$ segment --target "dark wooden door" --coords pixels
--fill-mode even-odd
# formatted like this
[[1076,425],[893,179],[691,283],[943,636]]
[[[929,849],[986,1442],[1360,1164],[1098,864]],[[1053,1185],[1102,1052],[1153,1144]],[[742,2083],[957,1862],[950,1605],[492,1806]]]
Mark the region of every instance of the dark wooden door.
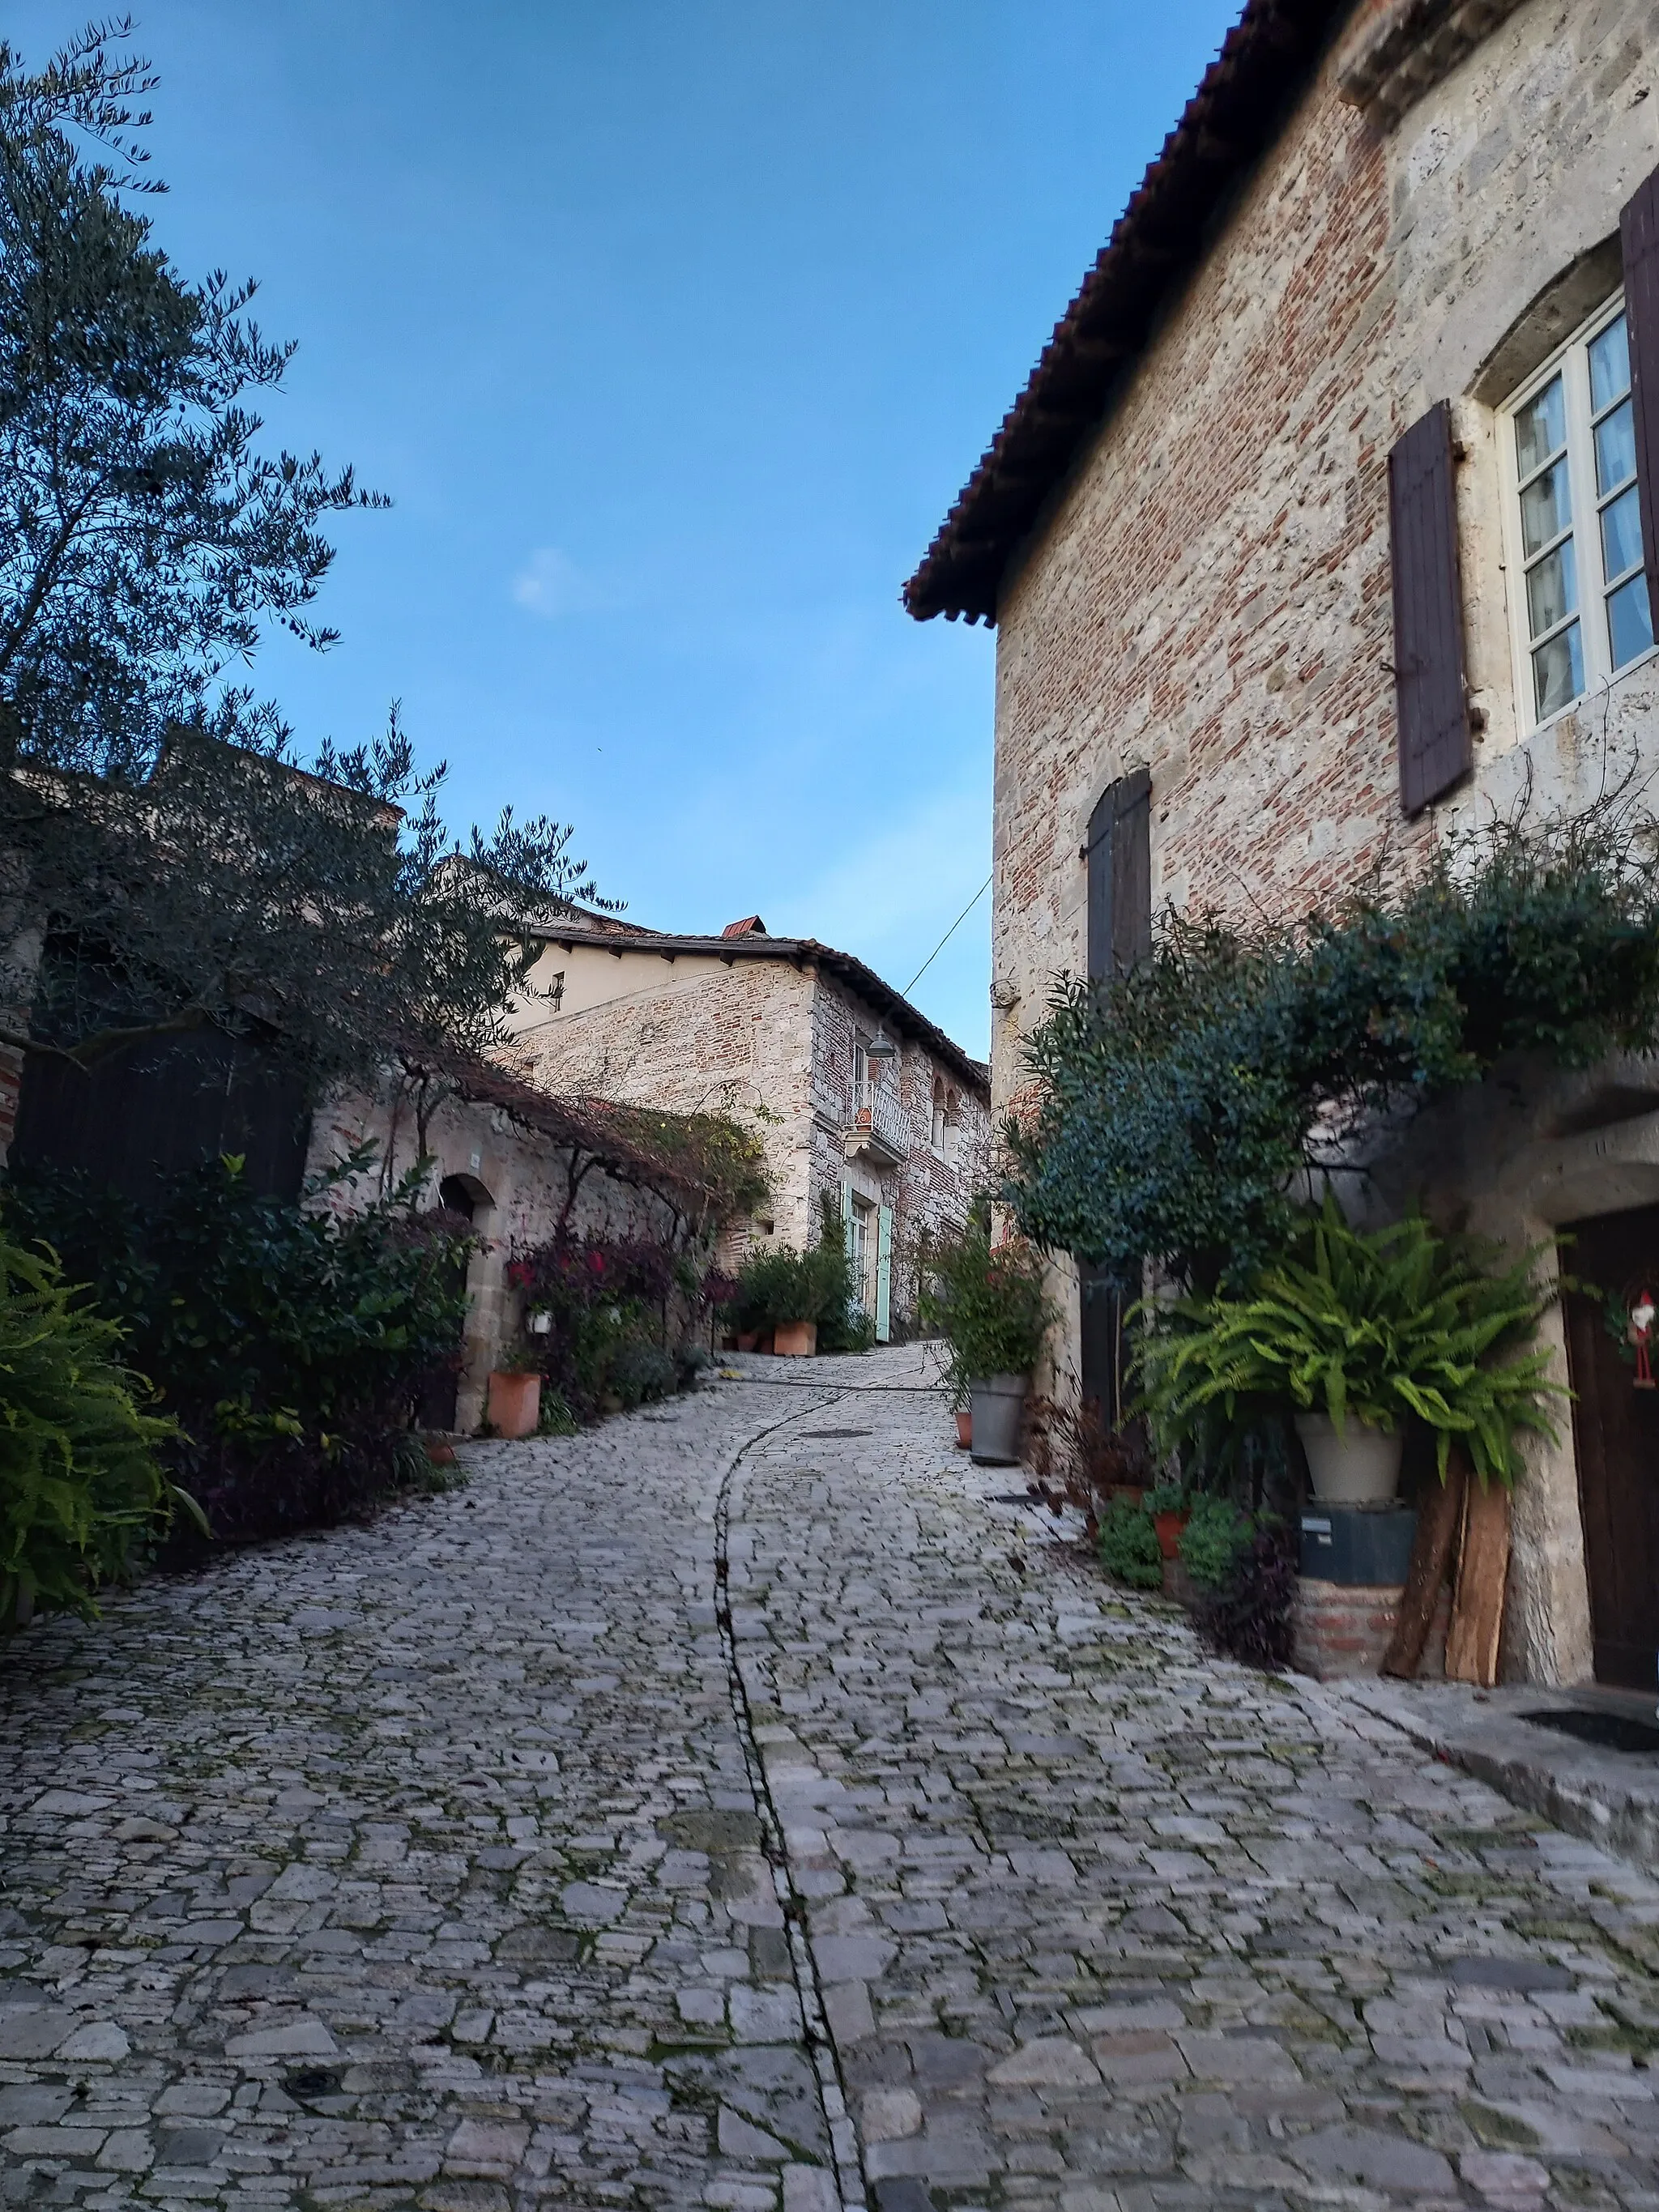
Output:
[[[1659,1684],[1659,1390],[1635,1388],[1636,1370],[1609,1332],[1603,1300],[1588,1291],[1569,1291],[1565,1301],[1570,1372],[1576,1399],[1572,1411],[1597,1680],[1652,1690]],[[1645,1285],[1659,1297],[1659,1206],[1573,1224],[1562,1260],[1565,1271],[1601,1291],[1629,1297]]]

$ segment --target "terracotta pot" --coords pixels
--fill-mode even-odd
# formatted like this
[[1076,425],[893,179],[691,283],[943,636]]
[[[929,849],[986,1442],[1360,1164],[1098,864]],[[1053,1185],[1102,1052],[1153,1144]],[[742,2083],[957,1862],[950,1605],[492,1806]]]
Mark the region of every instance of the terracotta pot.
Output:
[[437,1435],[430,1435],[424,1438],[424,1448],[429,1463],[435,1467],[447,1467],[455,1464],[456,1455],[453,1444],[446,1437]]
[[534,1434],[538,1423],[541,1376],[536,1372],[492,1370],[489,1381],[485,1416],[500,1437],[516,1439]]
[[758,1342],[758,1331],[739,1331],[735,1336],[735,1349],[741,1353],[755,1352]]
[[791,1322],[777,1325],[774,1334],[773,1349],[777,1355],[810,1357],[817,1354],[817,1324],[814,1322]]
[[957,1449],[970,1449],[972,1443],[972,1416],[971,1408],[956,1411]]
[[1188,1511],[1181,1509],[1173,1509],[1153,1515],[1154,1526],[1163,1558],[1168,1562],[1178,1559],[1181,1534],[1189,1517]]
[[1126,1485],[1117,1485],[1110,1486],[1109,1498],[1114,1502],[1121,1500],[1139,1509],[1145,1504],[1145,1486]]

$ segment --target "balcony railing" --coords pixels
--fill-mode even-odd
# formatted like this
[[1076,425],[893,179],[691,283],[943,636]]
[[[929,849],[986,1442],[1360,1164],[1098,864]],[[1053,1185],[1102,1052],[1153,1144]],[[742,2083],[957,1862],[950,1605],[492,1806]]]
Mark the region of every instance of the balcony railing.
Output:
[[848,1132],[848,1152],[867,1150],[882,1152],[897,1163],[908,1156],[909,1139],[908,1125],[895,1095],[885,1089],[866,1084],[855,1107]]

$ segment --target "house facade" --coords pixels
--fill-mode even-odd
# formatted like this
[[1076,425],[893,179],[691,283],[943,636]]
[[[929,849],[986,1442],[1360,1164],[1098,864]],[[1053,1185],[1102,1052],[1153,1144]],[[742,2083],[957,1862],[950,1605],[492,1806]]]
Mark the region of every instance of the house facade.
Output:
[[914,1308],[913,1255],[926,1233],[959,1225],[989,1171],[989,1073],[859,960],[813,940],[773,937],[751,916],[714,937],[668,934],[595,915],[573,915],[568,926],[550,925],[525,996],[513,1013],[515,1067],[539,1089],[684,1112],[726,1113],[761,1136],[771,1191],[767,1210],[737,1228],[723,1254],[733,1264],[752,1240],[775,1238],[800,1250],[816,1242],[825,1197],[841,1215],[865,1306],[882,1341],[906,1323]]
[[[911,611],[997,625],[993,1097],[1006,1108],[1026,1082],[1022,1048],[1057,971],[1104,976],[1135,960],[1161,908],[1288,920],[1337,898],[1381,857],[1406,866],[1492,810],[1568,815],[1659,764],[1659,664],[1651,647],[1659,448],[1659,20],[1636,0],[1252,0],[1117,225],[905,594]],[[1545,1333],[1578,1399],[1556,1445],[1535,1439],[1516,1498],[1504,1669],[1512,1679],[1653,1680],[1659,1604],[1659,1428],[1593,1322],[1569,1299]],[[1620,1279],[1659,1272],[1659,1071],[1644,1064],[1483,1085],[1424,1116],[1379,1187],[1517,1246],[1574,1233],[1577,1256]],[[1084,1392],[1102,1393],[1100,1334],[1075,1280],[1060,1363]]]

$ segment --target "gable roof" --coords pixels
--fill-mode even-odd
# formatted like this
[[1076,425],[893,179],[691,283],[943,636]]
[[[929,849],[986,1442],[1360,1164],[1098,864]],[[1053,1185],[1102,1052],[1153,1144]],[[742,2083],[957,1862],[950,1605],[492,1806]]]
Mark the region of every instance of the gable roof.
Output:
[[1349,12],[1355,0],[1247,0],[1243,11],[1114,228],[1014,404],[903,592],[905,608],[919,621],[938,615],[994,623],[1004,570],[1084,447],[1099,429],[1106,408],[1146,340],[1160,304],[1201,261],[1226,198],[1277,135],[1335,24]]
[[989,1068],[973,1058],[860,960],[813,939],[769,936],[753,929],[744,935],[695,936],[631,928],[624,943],[617,941],[617,933],[575,924],[568,927],[549,922],[535,933],[544,942],[568,950],[579,945],[593,945],[620,959],[624,954],[649,953],[671,963],[681,955],[715,957],[730,965],[740,959],[776,961],[800,969],[811,965],[836,978],[868,1004],[880,1018],[924,1047],[988,1103]]

